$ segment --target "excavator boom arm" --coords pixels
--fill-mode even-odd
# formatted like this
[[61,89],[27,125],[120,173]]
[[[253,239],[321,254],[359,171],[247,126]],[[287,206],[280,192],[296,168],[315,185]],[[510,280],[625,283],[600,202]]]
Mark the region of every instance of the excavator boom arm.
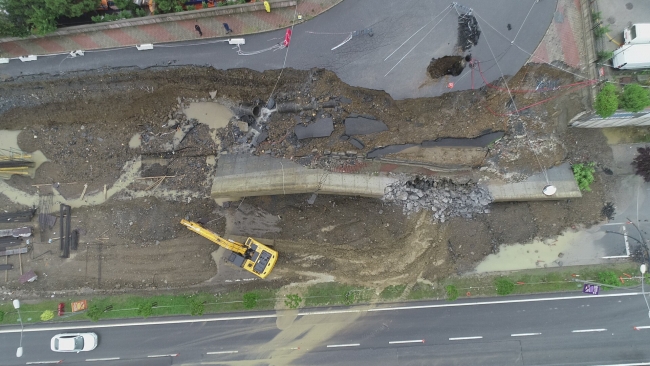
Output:
[[182,219],[181,222],[184,226],[211,241],[220,246],[224,247],[224,248],[241,255],[245,255],[247,251],[247,247],[243,244],[225,239],[221,237],[215,233],[202,227],[199,224]]

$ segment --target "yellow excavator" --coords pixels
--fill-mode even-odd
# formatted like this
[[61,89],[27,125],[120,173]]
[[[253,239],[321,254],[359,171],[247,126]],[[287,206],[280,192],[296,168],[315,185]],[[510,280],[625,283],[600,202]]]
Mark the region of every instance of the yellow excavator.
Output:
[[188,221],[183,219],[181,222],[184,226],[220,246],[232,252],[227,260],[233,264],[263,279],[267,277],[275,266],[279,254],[274,250],[250,237],[246,240],[245,245],[231,240],[227,240],[209,230],[204,228],[199,223]]

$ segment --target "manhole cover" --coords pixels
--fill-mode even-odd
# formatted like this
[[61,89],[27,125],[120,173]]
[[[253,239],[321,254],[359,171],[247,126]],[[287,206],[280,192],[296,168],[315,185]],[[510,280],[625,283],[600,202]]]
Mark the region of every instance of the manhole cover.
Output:
[[633,8],[633,4],[632,3],[628,3],[625,5],[628,10],[631,10]]
[[615,17],[609,17],[608,16],[607,21],[609,24],[614,24],[616,21]]

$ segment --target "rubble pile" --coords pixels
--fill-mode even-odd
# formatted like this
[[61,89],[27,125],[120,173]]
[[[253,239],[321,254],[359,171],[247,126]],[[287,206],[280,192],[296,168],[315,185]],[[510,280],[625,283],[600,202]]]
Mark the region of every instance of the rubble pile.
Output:
[[474,184],[456,184],[447,179],[439,180],[416,178],[415,180],[398,182],[386,188],[383,200],[402,205],[405,214],[414,213],[424,209],[431,210],[435,221],[444,222],[453,217],[472,218],[474,214],[489,213],[488,205],[493,201],[488,190],[484,187]]

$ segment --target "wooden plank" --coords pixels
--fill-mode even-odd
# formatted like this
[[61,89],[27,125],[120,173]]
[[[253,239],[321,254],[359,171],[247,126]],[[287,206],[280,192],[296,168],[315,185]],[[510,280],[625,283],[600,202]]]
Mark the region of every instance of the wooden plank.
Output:
[[0,251],[0,256],[5,256],[17,254],[21,253],[23,254],[28,252],[28,248],[26,247],[22,247],[24,248],[12,249],[8,250],[1,252]]

